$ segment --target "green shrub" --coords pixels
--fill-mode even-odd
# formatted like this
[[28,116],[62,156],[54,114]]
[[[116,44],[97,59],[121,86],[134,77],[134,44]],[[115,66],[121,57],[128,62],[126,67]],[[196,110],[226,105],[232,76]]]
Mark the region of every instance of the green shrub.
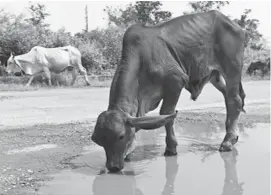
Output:
[[96,41],[91,41],[93,42],[87,41],[86,41],[80,38],[76,38],[74,42],[74,46],[78,48],[81,53],[82,57],[82,63],[85,68],[86,68],[88,73],[95,73],[101,70],[105,67],[107,66],[108,62],[104,56],[103,57],[102,52]]

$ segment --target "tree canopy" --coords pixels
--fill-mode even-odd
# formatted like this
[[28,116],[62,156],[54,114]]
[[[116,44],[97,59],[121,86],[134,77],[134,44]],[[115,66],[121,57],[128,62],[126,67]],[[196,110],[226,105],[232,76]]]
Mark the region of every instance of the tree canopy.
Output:
[[135,4],[131,3],[124,9],[118,8],[106,7],[105,12],[107,13],[109,21],[109,24],[114,24],[118,26],[122,26],[126,27],[132,24],[137,23],[142,23],[146,25],[154,25],[159,23],[163,21],[166,21],[170,19],[172,15],[172,13],[168,11],[163,11],[161,7],[162,3],[159,1],[136,1]]
[[[128,26],[135,23],[140,23],[148,26],[157,24],[164,21],[171,19],[172,15],[171,11],[164,10],[162,2],[158,1],[137,1],[127,5],[125,8],[116,8],[107,6],[104,10],[108,17],[108,21],[109,25],[105,28],[79,32],[74,35],[62,28],[56,31],[51,30],[49,25],[45,20],[51,15],[47,10],[46,6],[41,3],[30,3],[29,7],[30,18],[22,14],[16,15],[8,13],[0,9],[0,22],[1,26],[0,33],[0,47],[4,49],[2,53],[6,51],[12,51],[19,55],[27,52],[33,47],[37,45],[47,47],[58,47],[68,45],[72,45],[78,48],[82,55],[82,62],[89,72],[97,71],[100,73],[108,69],[113,70],[120,61],[123,35]],[[252,10],[247,9],[242,12],[238,18],[230,18],[241,26],[246,31],[246,49],[245,60],[247,64],[253,59],[265,58],[269,57],[269,51],[265,40],[258,29],[259,21],[251,16]],[[221,10],[231,2],[228,1],[194,1],[188,3],[190,9],[182,14],[188,14],[201,12],[205,12],[211,10]]]

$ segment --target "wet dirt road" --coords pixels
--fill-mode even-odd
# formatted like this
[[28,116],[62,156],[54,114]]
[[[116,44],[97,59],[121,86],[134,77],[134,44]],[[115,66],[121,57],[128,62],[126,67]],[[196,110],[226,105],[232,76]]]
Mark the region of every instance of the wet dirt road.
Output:
[[163,128],[152,131],[140,131],[137,135],[138,145],[130,163],[126,163],[123,174],[107,174],[104,166],[105,158],[103,150],[91,142],[90,137],[97,114],[106,108],[108,101],[108,89],[79,89],[43,90],[28,92],[6,92],[1,94],[0,99],[1,114],[0,119],[0,194],[51,195],[99,195],[103,194],[120,195],[158,195],[184,194],[233,195],[265,195],[270,194],[270,163],[269,159],[270,151],[270,81],[265,81],[244,83],[244,89],[247,95],[245,108],[248,114],[241,114],[238,127],[240,137],[234,151],[221,154],[217,151],[225,133],[225,109],[222,95],[210,85],[206,86],[198,100],[194,102],[189,99],[189,94],[184,90],[178,104],[179,113],[175,124],[176,134],[178,141],[178,156],[165,158],[163,154],[165,146],[165,132]]

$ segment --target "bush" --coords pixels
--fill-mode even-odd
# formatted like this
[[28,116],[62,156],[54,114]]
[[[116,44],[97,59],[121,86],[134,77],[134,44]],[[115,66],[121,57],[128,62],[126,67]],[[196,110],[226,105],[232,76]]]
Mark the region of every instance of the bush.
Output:
[[260,50],[254,50],[249,47],[248,46],[245,50],[244,57],[244,62],[243,75],[246,74],[246,71],[248,67],[251,63],[260,60],[258,61],[266,62],[267,58],[271,57],[270,56],[270,52],[269,48],[265,48]]
[[82,65],[86,68],[88,73],[94,73],[98,72],[108,65],[108,63],[106,59],[102,54],[102,52],[98,45],[99,44],[95,41],[89,42],[91,41],[85,41],[80,38],[76,38],[74,42],[74,46],[78,48],[81,53],[82,57]]
[[[121,55],[122,43],[122,38],[125,30],[126,29],[118,27],[110,26],[108,28],[104,29],[96,29],[89,32],[81,33],[76,34],[76,38],[81,40],[81,44],[88,43],[94,43],[96,48],[98,48],[99,51],[104,57],[107,62],[106,67],[103,68],[106,69],[110,69],[115,68],[118,63],[119,63]],[[79,47],[77,43],[75,45]],[[104,66],[104,64],[101,65]]]
[[104,29],[97,33],[101,34],[100,35],[98,41],[102,44],[103,48],[103,54],[106,58],[110,65],[110,68],[115,68],[119,62],[120,61],[122,46],[122,41],[125,30],[124,28],[110,26],[106,29]]

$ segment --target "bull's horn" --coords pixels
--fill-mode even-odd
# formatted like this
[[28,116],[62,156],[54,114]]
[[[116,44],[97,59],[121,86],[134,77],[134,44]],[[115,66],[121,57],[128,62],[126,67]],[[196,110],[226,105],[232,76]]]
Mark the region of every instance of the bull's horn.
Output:
[[128,117],[128,123],[133,127],[140,129],[150,130],[151,129],[155,129],[165,125],[166,124],[171,121],[174,120],[177,115],[178,112],[176,110],[174,113],[167,115],[152,116],[134,117]]

